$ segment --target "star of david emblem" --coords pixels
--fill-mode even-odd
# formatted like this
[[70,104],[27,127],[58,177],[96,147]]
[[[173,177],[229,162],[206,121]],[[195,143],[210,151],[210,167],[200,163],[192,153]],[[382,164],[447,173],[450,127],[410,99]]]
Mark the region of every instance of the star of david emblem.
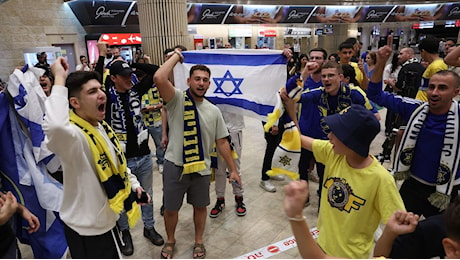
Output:
[[[231,74],[229,70],[228,69],[222,78],[220,78],[214,77],[213,79],[216,86],[214,93],[221,93],[228,97],[235,94],[242,94],[240,87],[244,79],[242,78],[234,78],[232,74]],[[230,91],[225,91],[223,87],[224,82],[227,82],[225,81],[230,81],[233,85],[233,89]]]
[[290,165],[290,163],[292,159],[285,155],[285,156],[280,157],[280,158],[279,162],[285,166]]

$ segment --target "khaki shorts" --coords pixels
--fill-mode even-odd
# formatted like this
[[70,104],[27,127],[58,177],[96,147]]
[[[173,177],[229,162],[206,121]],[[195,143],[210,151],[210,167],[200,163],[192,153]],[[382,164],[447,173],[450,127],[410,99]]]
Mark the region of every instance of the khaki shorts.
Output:
[[177,166],[173,163],[167,160],[165,160],[162,178],[163,176],[163,192],[165,209],[174,211],[180,209],[182,205],[185,193],[187,193],[187,203],[192,205],[195,207],[207,207],[210,203],[210,198],[209,194],[210,186],[210,175],[203,176],[197,173],[186,174],[181,177],[183,168],[182,166]]

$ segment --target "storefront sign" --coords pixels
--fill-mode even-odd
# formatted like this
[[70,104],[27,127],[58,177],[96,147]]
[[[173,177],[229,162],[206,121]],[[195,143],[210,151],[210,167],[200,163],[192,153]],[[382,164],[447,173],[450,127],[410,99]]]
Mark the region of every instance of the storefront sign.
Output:
[[285,7],[284,13],[285,13],[281,23],[305,23],[310,17],[314,8],[313,6],[302,7],[296,6],[290,6],[286,8]]
[[363,10],[364,15],[361,21],[362,22],[381,22],[385,21],[395,7],[396,6],[369,6],[367,7],[366,7],[364,11]]
[[142,44],[141,36],[140,33],[118,33],[116,34],[102,34],[102,40],[106,41],[110,45],[127,45]]
[[276,37],[277,35],[277,34],[276,30],[272,29],[261,29],[263,30],[259,30],[258,35],[260,37]]
[[222,24],[228,12],[231,5],[207,4],[188,4],[187,8],[188,10],[188,14],[189,24]]
[[72,1],[67,3],[80,22],[82,26],[97,25],[117,25],[121,26],[132,25],[139,25],[137,6],[137,1]]

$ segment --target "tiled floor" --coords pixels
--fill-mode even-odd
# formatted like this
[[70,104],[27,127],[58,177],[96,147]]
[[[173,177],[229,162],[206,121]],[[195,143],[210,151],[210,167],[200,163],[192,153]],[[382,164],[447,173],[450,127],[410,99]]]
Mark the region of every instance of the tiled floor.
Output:
[[[239,218],[234,211],[234,201],[230,184],[226,188],[226,207],[221,215],[215,219],[207,218],[204,240],[207,251],[207,258],[222,259],[236,258],[250,252],[270,245],[292,236],[292,232],[284,214],[283,205],[284,194],[282,188],[288,181],[271,181],[277,188],[277,192],[273,193],[266,192],[258,186],[261,176],[261,168],[265,147],[265,142],[261,122],[245,116],[246,127],[243,134],[243,151],[241,167],[242,177],[245,190],[244,199],[247,209],[247,215]],[[192,253],[194,240],[193,211],[191,205],[185,204],[180,211],[176,235],[177,240],[174,258],[192,258]],[[143,226],[140,221],[132,231],[135,250],[134,255],[125,258],[160,258],[161,247],[155,246],[143,237],[142,230]],[[155,165],[154,172],[154,211],[157,231],[165,237],[164,222],[159,210],[161,203],[161,177]],[[303,211],[311,228],[316,226],[318,201],[316,194],[318,184],[311,182],[310,192],[311,196],[311,205]],[[269,258],[301,258],[296,248],[291,248]],[[381,145],[384,139],[382,130],[371,146],[371,154],[381,153]],[[20,245],[24,258],[33,258],[30,247],[26,245]],[[207,211],[214,205],[216,198],[214,190],[214,184],[211,184],[211,204]],[[384,109],[379,111],[382,117],[381,126],[384,121],[386,110]],[[387,162],[384,167],[389,167]]]

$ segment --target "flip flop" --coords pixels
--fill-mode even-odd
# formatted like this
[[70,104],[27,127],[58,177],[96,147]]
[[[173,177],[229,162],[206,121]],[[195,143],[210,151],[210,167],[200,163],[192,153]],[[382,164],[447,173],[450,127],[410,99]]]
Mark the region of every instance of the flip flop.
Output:
[[194,245],[193,254],[193,258],[196,259],[204,259],[206,255],[206,250],[204,246],[204,244],[200,243],[195,243]]
[[[161,251],[161,259],[172,259],[174,249],[175,245],[175,242],[171,243],[165,243]],[[165,253],[166,255],[166,256],[164,255]],[[170,248],[172,249],[167,249]]]

